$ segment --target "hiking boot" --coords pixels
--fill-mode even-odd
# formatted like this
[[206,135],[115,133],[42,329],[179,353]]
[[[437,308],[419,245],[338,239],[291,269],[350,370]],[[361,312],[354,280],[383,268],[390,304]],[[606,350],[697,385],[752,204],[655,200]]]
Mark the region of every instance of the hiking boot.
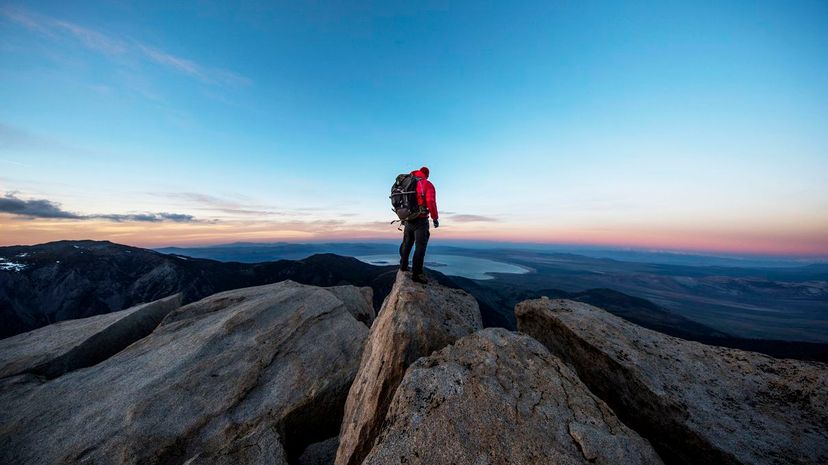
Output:
[[428,282],[424,275],[416,275],[412,276],[412,278],[413,281],[424,285],[428,283]]
[[407,272],[409,271],[409,267],[406,265],[401,265],[399,269],[399,270],[403,272]]

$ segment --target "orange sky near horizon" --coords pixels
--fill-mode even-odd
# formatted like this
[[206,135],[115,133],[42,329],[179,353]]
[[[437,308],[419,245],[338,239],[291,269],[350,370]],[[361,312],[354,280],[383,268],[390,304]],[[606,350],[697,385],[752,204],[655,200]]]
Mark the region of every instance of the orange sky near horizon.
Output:
[[[446,217],[438,230],[432,229],[432,245],[438,245],[441,239],[525,243],[600,246],[642,249],[735,254],[810,257],[828,257],[828,238],[822,225],[768,228],[748,231],[725,228],[699,227],[679,229],[663,226],[659,228],[626,226],[606,227],[563,227],[512,225],[505,223],[488,223],[483,227],[476,223],[453,223]],[[0,245],[30,245],[59,240],[102,240],[148,248],[170,246],[198,246],[237,242],[336,242],[397,239],[401,233],[387,222],[351,223],[324,220],[284,222],[228,221],[198,223],[85,221],[66,219],[26,219],[0,214]]]

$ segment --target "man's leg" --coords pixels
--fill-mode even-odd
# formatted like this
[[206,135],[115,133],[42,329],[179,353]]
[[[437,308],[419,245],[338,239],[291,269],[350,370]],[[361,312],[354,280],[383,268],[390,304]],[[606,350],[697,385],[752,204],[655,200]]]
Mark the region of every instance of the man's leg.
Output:
[[410,222],[406,222],[404,228],[403,240],[400,246],[400,269],[404,271],[408,271],[408,266],[410,253],[415,241],[415,235],[413,226]]
[[417,276],[423,276],[424,258],[426,253],[427,245],[430,236],[429,227],[429,223],[427,218],[417,218],[418,223],[414,231],[414,237],[416,246],[413,259],[412,275]]

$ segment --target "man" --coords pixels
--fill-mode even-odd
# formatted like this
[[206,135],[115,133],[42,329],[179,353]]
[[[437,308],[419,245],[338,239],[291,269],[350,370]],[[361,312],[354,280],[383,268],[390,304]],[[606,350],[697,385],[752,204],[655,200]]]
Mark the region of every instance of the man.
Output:
[[434,227],[439,228],[439,216],[436,203],[436,194],[434,186],[428,179],[430,171],[426,166],[410,173],[419,179],[416,188],[417,199],[423,213],[417,218],[405,222],[403,240],[400,247],[400,270],[408,271],[409,256],[412,248],[416,243],[412,267],[412,278],[415,282],[426,284],[423,269],[426,250],[430,234],[429,229],[429,214],[433,220]]

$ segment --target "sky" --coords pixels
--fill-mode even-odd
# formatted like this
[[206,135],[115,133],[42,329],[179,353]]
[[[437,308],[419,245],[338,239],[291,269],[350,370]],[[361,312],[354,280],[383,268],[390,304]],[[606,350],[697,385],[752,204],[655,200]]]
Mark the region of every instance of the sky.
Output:
[[397,174],[428,165],[436,190],[441,222],[431,239],[577,244],[668,250],[807,256],[828,256],[828,3],[823,1],[729,2],[251,2],[167,1],[0,2],[0,245],[40,243],[60,239],[105,239],[139,246],[198,245],[245,241],[349,241],[399,237],[387,195]]

